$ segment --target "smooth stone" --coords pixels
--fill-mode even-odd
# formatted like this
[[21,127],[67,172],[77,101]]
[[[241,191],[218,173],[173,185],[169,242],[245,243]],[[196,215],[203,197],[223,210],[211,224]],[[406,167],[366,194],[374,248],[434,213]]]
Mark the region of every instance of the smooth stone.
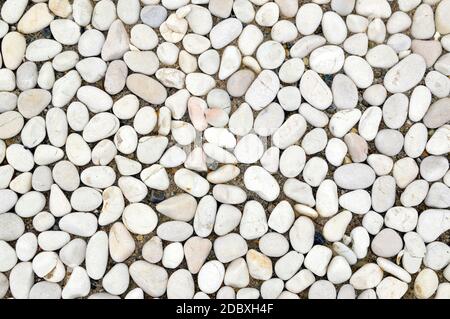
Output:
[[2,7],[1,13],[1,17],[6,23],[11,24],[15,24],[21,17],[25,11],[28,1],[26,0],[21,0],[17,1],[13,0],[6,0]]
[[443,233],[449,229],[450,225],[449,221],[450,211],[443,209],[429,209],[422,212],[419,216],[417,227],[417,231],[422,238],[425,242],[429,242],[433,241],[439,237]]
[[393,277],[385,277],[380,283],[377,287],[376,291],[378,298],[383,299],[401,299],[408,289],[408,285],[402,281],[397,279]]
[[315,282],[314,282],[309,289],[308,294],[308,299],[336,299],[337,292],[335,287],[330,281],[324,280],[319,280]]
[[177,242],[178,243],[172,243],[166,246],[163,251],[162,264],[165,268],[169,269],[173,269],[177,267],[181,262],[184,258],[183,247],[181,243]]
[[245,240],[239,235],[235,233],[231,233],[224,236],[217,238],[214,242],[214,252],[218,260],[223,263],[227,263],[245,255],[247,252],[247,244]]
[[258,136],[254,134],[249,134],[242,137],[237,143],[234,149],[234,154],[237,160],[241,163],[250,164],[254,163],[260,159],[263,154],[264,148],[263,144]]
[[364,161],[367,159],[368,147],[367,143],[365,139],[359,135],[355,133],[349,133],[344,136],[344,141],[347,145],[348,151],[353,162],[355,162],[359,163]]
[[373,263],[369,263],[364,265],[355,272],[350,279],[350,284],[354,286],[355,289],[361,290],[373,288],[377,286],[381,281],[383,277],[383,272],[381,268],[377,264]]
[[366,188],[372,185],[375,179],[375,174],[371,167],[365,164],[355,163],[351,164],[347,164],[338,168],[334,174],[334,180],[338,186],[349,190],[360,189]]
[[268,229],[267,221],[264,209],[260,203],[256,201],[249,201],[245,204],[244,209],[240,223],[239,231],[242,237],[243,237],[247,240],[255,239],[260,237],[266,233]]
[[271,70],[263,70],[257,77],[250,86],[247,91],[245,95],[245,100],[256,112],[266,107],[269,103],[273,101],[277,94],[280,87],[279,77]]
[[409,157],[416,158],[422,154],[426,147],[428,136],[427,128],[421,123],[417,123],[410,127],[410,128],[405,135],[404,144],[404,148],[405,152]]
[[393,175],[396,181],[398,187],[402,188],[402,189],[409,185],[415,178],[419,172],[419,168],[414,160],[410,158],[404,158],[395,162],[393,169]]
[[38,241],[36,235],[30,232],[24,234],[18,238],[17,242],[16,243],[16,250],[17,258],[21,261],[30,261],[35,255],[38,249]]
[[329,124],[329,128],[333,136],[339,138],[344,137],[359,120],[361,117],[361,110],[354,108],[356,109],[351,109],[343,110],[336,112],[331,118]]
[[295,251],[291,251],[287,253],[276,262],[274,268],[275,273],[280,279],[284,280],[288,280],[294,276],[300,268],[302,264],[304,259],[303,255]]
[[223,52],[223,53],[219,69],[219,72],[218,76],[219,80],[224,80],[226,79],[239,69],[241,62],[241,54],[239,50],[236,46],[227,46]]
[[264,255],[271,257],[280,257],[286,254],[289,250],[289,242],[284,236],[280,234],[275,232],[271,232],[266,234],[262,236],[259,242],[259,248]]
[[0,246],[1,250],[0,257],[0,271],[2,272],[6,272],[12,269],[17,263],[17,258],[15,250],[9,245],[6,241],[0,240]]
[[437,41],[431,40],[413,40],[411,44],[411,48],[412,52],[421,55],[425,60],[427,67],[431,67],[438,59],[442,52],[442,48],[441,44]]
[[328,142],[325,151],[325,155],[328,162],[334,166],[340,166],[343,162],[344,158],[347,153],[348,149],[346,145],[341,139],[335,138],[331,138]]
[[107,166],[95,166],[93,167],[89,167],[83,170],[80,175],[82,181],[85,185],[96,188],[106,188],[112,185],[116,179],[116,175],[114,171],[111,167]]
[[448,112],[448,105],[450,102],[450,98],[446,98],[440,99],[434,102],[430,107],[423,118],[423,122],[427,128],[435,129],[447,123],[450,115],[450,112]]
[[333,101],[337,108],[342,109],[347,109],[356,107],[358,100],[357,87],[350,78],[342,74],[337,74],[333,79],[332,87]]
[[247,189],[256,193],[264,200],[268,201],[272,201],[276,199],[280,192],[280,188],[274,177],[264,169],[258,166],[251,166],[245,171],[244,176],[244,184]]
[[222,263],[216,260],[212,260],[205,263],[201,268],[198,274],[198,283],[200,290],[206,293],[214,293],[219,289],[222,284],[224,277],[225,273],[225,269]]
[[159,5],[155,5],[151,4],[152,5],[144,6],[142,9],[140,13],[140,17],[143,23],[144,23],[152,28],[158,28],[166,19],[167,15],[167,11],[165,7]]
[[387,72],[384,78],[384,85],[389,92],[394,93],[399,93],[407,91],[416,86],[420,81],[423,77],[426,67],[424,59],[420,56],[416,54],[412,54],[402,60]]
[[425,268],[418,274],[415,280],[414,285],[414,295],[419,299],[428,299],[434,294],[438,287],[439,283],[438,277],[436,273],[431,269]]
[[363,56],[367,53],[368,49],[368,41],[369,41],[368,37],[365,32],[360,32],[362,33],[357,33],[352,35],[345,40],[343,44],[343,47],[346,52],[353,55],[358,56]]
[[310,218],[304,216],[300,216],[294,223],[292,227],[289,232],[289,236],[290,242],[293,248],[300,253],[305,254],[313,247],[314,239],[314,225]]
[[448,21],[445,17],[447,16],[450,11],[450,2],[447,0],[442,0],[444,1],[440,1],[435,10],[435,17],[436,29],[440,34],[445,35],[450,33],[450,26]]
[[97,219],[94,214],[88,213],[79,212],[75,212],[66,215],[61,218],[59,222],[59,228],[62,230],[74,235],[82,237],[90,237],[96,232],[97,228]]
[[229,129],[232,133],[236,135],[243,136],[250,132],[253,126],[253,115],[252,110],[247,103],[242,103],[239,107],[230,117],[228,124]]
[[153,297],[159,297],[163,295],[166,291],[167,287],[168,277],[167,271],[162,267],[148,263],[141,260],[139,260],[132,263],[129,268],[129,272],[131,277],[136,284],[146,293]]
[[423,261],[425,266],[429,268],[437,271],[441,270],[449,263],[450,253],[449,246],[442,242],[434,242],[427,245],[427,249],[426,254]]
[[[63,263],[67,266],[74,268],[77,266],[81,265],[82,262],[85,261],[86,253],[86,243],[82,238],[77,238],[72,240],[59,251],[59,257]],[[105,268],[106,270],[106,265]]]
[[321,128],[314,128],[303,137],[302,141],[301,146],[306,154],[309,155],[316,154],[322,151],[326,148],[328,142],[327,138],[326,131]]
[[17,104],[17,98],[16,94],[9,92],[0,92],[0,102],[2,106],[1,105],[0,110],[3,114],[5,112],[14,110]]
[[448,160],[444,157],[438,156],[427,156],[420,164],[420,174],[423,178],[429,182],[433,182],[438,180],[442,178],[445,174],[449,168]]
[[285,52],[282,46],[279,42],[270,40],[261,44],[258,48],[256,52],[256,56],[257,60],[262,68],[272,70],[277,68],[282,65],[282,64],[285,59]]
[[184,253],[188,269],[192,274],[197,274],[200,270],[212,248],[212,244],[210,240],[197,237],[191,237],[184,245]]
[[55,252],[48,252],[44,251],[37,254],[33,260],[32,264],[33,270],[36,275],[41,278],[45,278],[48,282],[59,282],[64,278],[65,274],[65,268],[58,256]]
[[206,237],[210,235],[213,230],[217,209],[217,203],[213,196],[209,195],[204,197],[199,201],[194,217],[193,226],[194,224],[194,230],[197,235],[201,237]]
[[47,61],[51,59],[56,57],[61,52],[63,48],[61,44],[55,40],[47,39],[39,39],[34,41],[27,47],[26,54],[26,58],[31,61],[38,62]]
[[135,94],[146,101],[151,104],[161,104],[165,101],[167,97],[167,93],[165,88],[157,81],[147,76],[139,74],[133,74],[128,77],[126,83],[127,87]]
[[82,80],[78,72],[74,70],[71,70],[62,77],[55,81],[52,91],[52,104],[57,107],[62,107],[68,104],[72,99],[75,95],[78,89],[81,85]]
[[290,279],[286,282],[286,289],[292,293],[296,294],[300,293],[312,285],[315,281],[316,280],[314,275],[310,270],[306,269],[302,269]]
[[300,147],[296,145],[293,145],[284,150],[280,158],[280,172],[286,177],[291,178],[299,175],[305,165],[306,159],[304,150]]
[[314,3],[308,3],[302,5],[297,12],[296,17],[296,26],[299,32],[303,35],[310,35],[314,33],[320,24],[323,14],[322,10],[320,6]]
[[385,216],[385,224],[386,226],[401,232],[408,232],[413,230],[416,228],[418,217],[417,211],[413,208],[407,208],[398,206],[392,208],[388,210]]
[[267,280],[271,278],[273,272],[272,261],[268,257],[261,253],[251,248],[246,255],[246,259],[249,271],[251,277],[257,280]]
[[241,22],[235,18],[230,18],[223,20],[218,23],[212,28],[210,32],[210,36],[211,44],[214,49],[220,49],[226,46],[240,35],[243,27]]
[[128,230],[135,234],[144,235],[151,233],[156,227],[158,222],[158,218],[156,214],[153,209],[149,206],[142,203],[132,203],[124,208],[122,216],[122,220],[124,224]]
[[[370,246],[370,239],[369,235],[367,231],[364,227],[360,226],[359,226],[355,228],[350,232],[350,237],[352,241],[352,247],[353,255],[359,259],[363,258],[367,255],[369,246]],[[352,264],[356,263],[356,259],[354,263],[352,260]]]
[[316,275],[321,277],[325,275],[327,270],[327,267],[331,259],[332,255],[332,251],[328,247],[320,245],[314,245],[311,249],[306,256],[304,262],[304,266]]
[[8,111],[0,114],[0,139],[8,139],[13,137],[20,133],[24,125],[24,119],[22,115],[18,112],[14,111]]
[[[234,73],[228,78],[227,83],[227,91],[231,96],[236,97],[240,97],[244,95],[254,80],[255,76],[254,72],[250,70],[245,69],[243,70],[239,70]],[[201,60],[201,55],[199,59],[199,65]],[[201,70],[206,73],[207,70]],[[201,64],[200,67],[201,69]]]
[[304,134],[306,130],[306,122],[304,118],[299,114],[294,114],[289,117],[274,133],[272,139],[274,145],[281,149],[285,149],[291,145],[297,142]]
[[328,42],[332,44],[338,45],[342,43],[346,39],[347,35],[347,30],[346,25],[343,19],[338,14],[333,11],[328,11],[323,14],[321,24],[323,33]]
[[435,299],[448,299],[450,295],[450,287],[448,283],[443,283],[439,284],[435,297]]
[[309,103],[314,107],[320,110],[323,110],[327,108],[331,105],[333,98],[331,90],[317,73],[311,70],[307,70],[303,75],[301,79],[299,87],[303,97]]
[[154,163],[159,160],[167,146],[168,142],[167,138],[163,136],[145,136],[147,137],[142,137],[139,141],[136,153],[137,153],[137,157],[140,162],[144,164],[150,164]]
[[396,184],[395,179],[391,176],[381,176],[376,179],[372,187],[372,206],[375,211],[380,212],[384,212],[394,206],[396,194]]
[[142,201],[148,194],[148,190],[145,184],[138,179],[130,176],[123,176],[118,179],[118,184],[124,196],[129,202],[134,203]]
[[299,40],[291,47],[290,52],[290,56],[294,58],[303,58],[310,54],[313,50],[319,47],[324,45],[326,43],[326,39],[323,37],[319,35],[310,35],[303,37]]
[[86,271],[84,268],[77,266],[73,270],[67,282],[62,291],[62,299],[74,299],[82,297],[86,297],[90,291],[90,281]]
[[42,249],[46,251],[53,251],[58,250],[68,243],[70,240],[70,236],[68,233],[61,231],[47,231],[40,233],[38,237],[37,236],[39,247]]
[[195,289],[194,285],[194,281],[191,274],[186,269],[180,269],[176,271],[169,277],[167,285],[167,299],[191,299],[194,295]]
[[47,27],[53,21],[54,17],[50,12],[48,7],[46,3],[39,3],[32,6],[22,17],[17,24],[17,28],[21,33],[25,34],[29,34],[37,32]]
[[163,249],[162,242],[160,238],[154,235],[151,239],[146,242],[142,248],[142,255],[145,260],[151,263],[157,263],[162,260],[163,254]]
[[169,181],[167,173],[164,167],[158,164],[154,164],[149,167],[145,168],[140,175],[141,180],[149,187],[153,189],[162,190],[166,190],[169,186]]
[[186,76],[186,87],[187,89],[192,95],[197,96],[201,96],[205,95],[213,89],[216,85],[214,78],[206,74],[200,73],[191,73]]
[[311,69],[321,74],[334,74],[338,72],[342,68],[344,64],[344,51],[340,47],[331,45],[327,45],[314,50],[310,56],[310,65]]
[[302,175],[304,180],[308,184],[313,187],[318,187],[325,178],[328,171],[328,166],[325,160],[319,157],[313,157],[306,162]]
[[340,284],[346,282],[351,277],[352,273],[350,266],[344,257],[340,256],[337,256],[333,257],[328,266],[327,271],[327,278],[331,283],[336,284]]
[[356,299],[356,295],[355,290],[352,285],[348,284],[344,284],[339,290],[337,295],[337,299],[348,299],[353,300],[351,299]]
[[174,176],[174,180],[176,185],[185,191],[196,197],[203,197],[209,190],[209,185],[208,181],[196,173],[186,169],[179,169]]
[[11,271],[9,276],[9,280],[10,290],[12,296],[17,299],[26,299],[29,297],[29,293],[34,283],[34,275],[32,266],[32,262],[21,262],[16,265]]
[[170,221],[159,225],[157,229],[157,234],[160,238],[164,240],[176,242],[180,241],[184,241],[190,237],[193,232],[193,227],[189,224],[185,222],[179,221]]
[[134,117],[133,123],[133,127],[137,133],[142,134],[140,135],[145,135],[151,132],[155,127],[157,123],[157,116],[156,112],[153,107],[149,106],[145,106],[147,107],[140,108],[136,113]]
[[55,218],[51,213],[47,212],[41,212],[34,216],[33,221],[32,223],[34,228],[39,231],[43,231],[48,230],[55,224]]
[[296,179],[290,178],[284,183],[283,187],[283,191],[286,196],[292,199],[301,204],[304,204],[311,207],[315,205],[315,201],[312,192],[311,186],[306,183],[300,181]]
[[366,57],[367,62],[374,68],[388,69],[394,66],[399,60],[397,55],[395,51],[391,47],[387,45],[382,44],[368,50]]
[[294,222],[294,211],[291,206],[287,201],[281,201],[272,211],[269,217],[268,222],[268,226],[274,230],[280,233],[284,233],[288,231],[291,226]]
[[437,208],[447,208],[450,206],[447,199],[448,198],[448,194],[450,190],[444,183],[437,182],[433,184],[432,184],[426,198],[425,199],[425,204],[430,207]]
[[34,285],[30,290],[29,295],[29,299],[61,299],[61,288],[58,284],[42,281],[44,282],[39,282]]
[[80,246],[85,248],[85,259],[86,271],[90,278],[97,280],[101,279],[104,275],[106,271],[107,267],[108,259],[108,236],[106,232],[102,231],[97,231],[89,240],[87,245]]
[[[267,136],[272,135],[280,128],[283,123],[285,117],[284,112],[282,108],[279,104],[275,103],[270,103],[268,106],[259,112],[254,121],[253,126],[255,133],[261,136]],[[295,115],[290,122],[294,121],[294,119],[301,120]]]
[[125,292],[129,285],[129,277],[128,266],[124,264],[120,263],[113,266],[104,277],[102,281],[102,285],[107,292],[113,295],[119,295]]
[[403,206],[408,207],[413,207],[419,205],[425,198],[428,192],[429,188],[427,181],[423,180],[415,180],[407,186],[401,195],[400,200]]
[[183,221],[190,221],[194,216],[197,207],[197,203],[195,199],[191,196],[187,194],[180,194],[172,197],[158,204],[156,208],[159,212],[173,219]]
[[279,70],[279,77],[281,81],[287,83],[292,84],[296,82],[300,79],[304,72],[305,68],[304,62],[299,58],[293,58],[288,60],[283,63]]
[[432,93],[434,95],[439,98],[443,98],[448,96],[450,92],[450,79],[449,79],[441,73],[437,71],[430,71],[425,78],[425,83]]
[[398,233],[391,229],[387,228],[382,230],[376,235],[371,244],[371,249],[376,256],[385,257],[391,257],[396,255],[401,250],[403,246],[403,242],[401,238]]
[[346,75],[350,77],[358,88],[365,89],[372,85],[374,78],[374,74],[372,69],[368,62],[360,57],[356,56],[350,56],[346,58],[344,65],[344,71]]
[[331,241],[329,242],[334,242],[338,241],[342,239],[345,233],[347,227],[352,219],[352,213],[346,210],[334,216],[327,221],[324,226],[323,230],[323,234],[326,240]]

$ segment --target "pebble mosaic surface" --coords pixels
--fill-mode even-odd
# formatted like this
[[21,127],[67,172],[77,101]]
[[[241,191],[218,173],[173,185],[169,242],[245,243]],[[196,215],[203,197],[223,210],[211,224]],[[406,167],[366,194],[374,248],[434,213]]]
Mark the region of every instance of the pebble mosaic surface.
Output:
[[46,0],[2,0],[0,10],[0,298],[134,298],[261,298],[358,299],[393,298],[450,298],[450,176],[448,154],[450,147],[450,0]]

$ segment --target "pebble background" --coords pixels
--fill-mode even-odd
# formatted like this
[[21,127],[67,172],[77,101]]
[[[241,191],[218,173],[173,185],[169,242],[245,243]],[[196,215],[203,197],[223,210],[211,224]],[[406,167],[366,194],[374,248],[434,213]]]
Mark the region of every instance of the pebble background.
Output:
[[448,156],[450,145],[450,0],[101,0],[0,0],[0,298],[134,298],[308,298],[313,299],[450,298],[450,176]]

